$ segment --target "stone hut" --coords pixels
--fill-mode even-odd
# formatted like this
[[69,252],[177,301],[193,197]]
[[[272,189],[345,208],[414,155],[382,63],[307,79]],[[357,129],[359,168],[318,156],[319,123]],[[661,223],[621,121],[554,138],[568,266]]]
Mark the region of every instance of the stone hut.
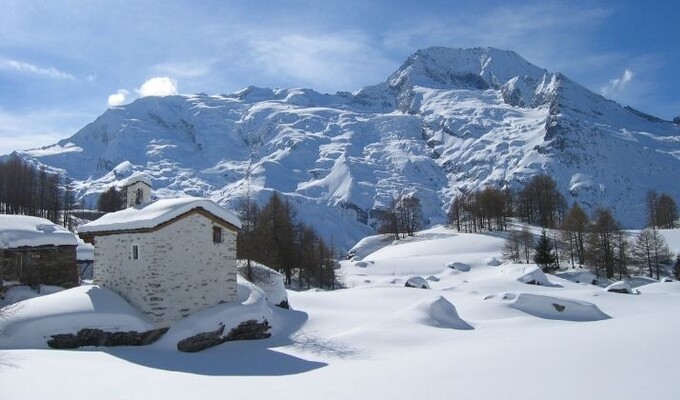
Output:
[[151,194],[152,185],[150,180],[143,175],[136,174],[127,179],[123,185],[123,194],[125,207],[131,207],[152,201]]
[[[94,244],[94,283],[108,288],[116,292],[147,315],[159,328],[168,326],[173,322],[192,313],[226,302],[236,300],[236,235],[240,227],[240,221],[234,214],[208,199],[191,197],[174,199],[167,199],[137,204],[123,210],[107,214],[94,221],[79,227],[79,234],[86,242]],[[137,185],[144,199],[148,202],[150,192],[144,192],[144,185]],[[137,188],[128,186],[127,193],[138,193]]]
[[79,278],[76,263],[76,249],[78,241],[75,235],[63,227],[43,218],[20,215],[0,215],[0,281],[11,281],[36,287],[42,284],[59,286],[68,288],[79,285]]

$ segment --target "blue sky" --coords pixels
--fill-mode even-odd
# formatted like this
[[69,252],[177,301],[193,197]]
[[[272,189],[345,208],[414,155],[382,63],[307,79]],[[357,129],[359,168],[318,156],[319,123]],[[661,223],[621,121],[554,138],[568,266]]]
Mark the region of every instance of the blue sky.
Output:
[[561,72],[590,89],[622,103],[667,119],[680,115],[680,2],[672,1],[414,1],[198,1],[0,0],[0,155],[13,150],[47,145],[69,136],[113,105],[128,103],[142,95],[176,93],[229,93],[251,85],[267,87],[309,87],[322,92],[351,91],[385,80],[415,50],[429,46],[470,47],[489,46],[514,50],[532,63],[554,72]]

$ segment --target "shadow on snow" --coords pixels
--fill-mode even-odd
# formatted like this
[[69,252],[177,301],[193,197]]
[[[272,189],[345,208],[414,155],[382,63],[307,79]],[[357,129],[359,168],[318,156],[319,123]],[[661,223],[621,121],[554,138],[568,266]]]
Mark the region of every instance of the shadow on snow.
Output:
[[241,341],[227,342],[212,348],[195,353],[183,353],[176,350],[167,350],[158,348],[153,345],[146,347],[131,347],[109,348],[104,351],[113,356],[133,363],[151,368],[195,374],[213,376],[279,376],[303,373],[323,367],[328,364],[308,360],[274,350],[275,347],[297,346],[296,333],[307,320],[309,315],[300,311],[275,309],[272,337],[268,339],[249,341]]

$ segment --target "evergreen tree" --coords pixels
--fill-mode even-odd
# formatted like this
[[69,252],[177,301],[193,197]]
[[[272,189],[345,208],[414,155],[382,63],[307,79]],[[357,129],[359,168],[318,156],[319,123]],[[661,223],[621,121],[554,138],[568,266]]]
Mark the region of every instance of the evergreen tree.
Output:
[[673,273],[675,278],[679,280],[680,280],[680,252],[676,257],[673,269]]
[[534,249],[533,259],[536,264],[540,265],[544,272],[549,272],[555,269],[556,256],[553,250],[553,245],[552,245],[545,229],[543,229],[538,241]]
[[123,193],[119,191],[113,186],[106,191],[102,193],[99,197],[97,201],[97,210],[104,212],[114,212],[123,209],[124,205]]

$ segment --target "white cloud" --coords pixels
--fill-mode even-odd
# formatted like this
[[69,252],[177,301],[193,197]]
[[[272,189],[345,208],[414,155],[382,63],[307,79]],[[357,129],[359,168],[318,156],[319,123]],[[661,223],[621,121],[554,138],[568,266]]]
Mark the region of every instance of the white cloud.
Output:
[[624,91],[634,77],[634,73],[629,69],[625,69],[621,76],[610,80],[608,84],[601,89],[601,94],[608,97],[615,97],[623,91]]
[[171,75],[176,77],[193,78],[205,76],[211,72],[211,67],[214,61],[204,61],[176,62],[164,63],[155,65],[152,69],[158,73]]
[[168,77],[153,77],[142,84],[140,88],[136,90],[138,94],[142,97],[151,96],[163,96],[174,95],[178,93],[177,81]]
[[396,68],[393,62],[383,55],[381,51],[370,45],[368,38],[359,33],[336,33],[328,35],[314,36],[295,34],[280,36],[271,35],[261,36],[249,43],[254,60],[253,64],[263,69],[266,74],[280,82],[286,80],[310,86],[315,89],[328,91],[360,89],[359,84],[371,84],[384,80],[386,71]]
[[62,79],[75,80],[74,76],[68,73],[59,70],[53,67],[42,67],[32,64],[10,59],[0,60],[0,69],[11,70],[31,74],[43,76],[56,79]]
[[50,145],[73,134],[88,122],[95,118],[97,114],[92,114],[59,109],[40,109],[25,113],[17,113],[6,111],[0,107],[0,145],[0,155],[12,153],[12,151],[30,149]]
[[129,91],[124,89],[120,89],[115,93],[110,95],[108,98],[107,102],[109,107],[118,106],[123,104],[126,102]]

